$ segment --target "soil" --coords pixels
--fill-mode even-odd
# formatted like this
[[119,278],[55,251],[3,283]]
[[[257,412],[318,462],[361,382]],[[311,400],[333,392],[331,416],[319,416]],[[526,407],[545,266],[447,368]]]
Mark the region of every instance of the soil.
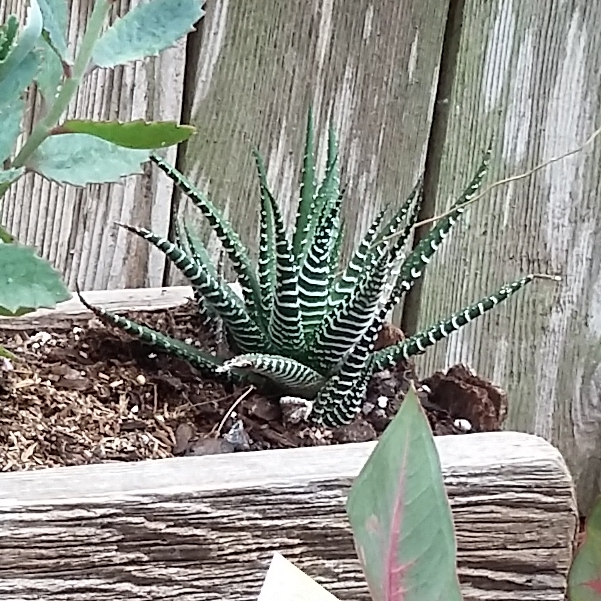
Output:
[[[200,375],[185,362],[154,352],[147,346],[94,320],[44,332],[29,330],[0,332],[0,343],[19,357],[17,362],[0,361],[0,470],[5,471],[115,461],[132,461],[166,457],[357,442],[377,439],[394,415],[413,380],[435,435],[500,430],[508,408],[505,392],[460,365],[420,381],[413,365],[401,362],[394,369],[374,375],[362,414],[349,426],[329,431],[294,419],[289,408],[247,386],[228,386]],[[176,309],[126,313],[130,318],[202,347],[211,348],[210,338],[202,329],[192,303]],[[389,324],[377,344],[382,347],[402,338],[402,332]]]

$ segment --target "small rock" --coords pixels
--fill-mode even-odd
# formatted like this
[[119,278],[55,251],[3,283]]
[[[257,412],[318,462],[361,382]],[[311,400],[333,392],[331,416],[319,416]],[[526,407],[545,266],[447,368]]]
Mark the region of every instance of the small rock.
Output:
[[247,407],[248,414],[251,416],[256,417],[267,422],[278,421],[282,418],[282,410],[278,402],[269,400],[262,397],[254,397],[252,402]]
[[205,438],[196,441],[190,445],[186,454],[187,455],[197,456],[230,453],[234,452],[234,446],[226,440],[221,438]]
[[292,396],[284,396],[280,398],[280,405],[282,413],[282,418],[284,423],[290,423],[294,424],[307,421],[313,407],[313,402],[304,398]]
[[224,434],[223,438],[233,446],[234,450],[239,451],[246,451],[250,450],[252,440],[245,429],[242,420],[238,419],[232,426],[227,433]]
[[188,450],[189,444],[195,434],[195,431],[192,425],[188,423],[180,423],[177,428],[175,434],[176,443],[172,451],[174,455],[179,455],[184,454]]
[[455,427],[463,431],[464,432],[470,432],[472,429],[472,424],[466,419],[456,419],[453,423]]
[[374,440],[378,437],[375,430],[371,423],[358,419],[348,425],[338,428],[333,432],[335,440],[339,443],[346,443],[365,442]]

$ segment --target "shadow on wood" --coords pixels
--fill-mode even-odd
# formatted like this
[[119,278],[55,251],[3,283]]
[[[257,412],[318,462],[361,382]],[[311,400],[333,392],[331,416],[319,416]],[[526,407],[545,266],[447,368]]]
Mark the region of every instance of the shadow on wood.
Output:
[[[369,598],[355,554],[344,506],[347,489],[373,449],[374,442],[336,446],[170,459],[127,464],[103,464],[0,475],[0,599],[43,599],[53,601],[135,599],[193,601],[255,601],[273,551],[277,550],[343,600],[365,601]],[[466,601],[563,601],[577,519],[571,478],[559,452],[540,438],[508,432],[436,438],[457,530],[460,574]]]

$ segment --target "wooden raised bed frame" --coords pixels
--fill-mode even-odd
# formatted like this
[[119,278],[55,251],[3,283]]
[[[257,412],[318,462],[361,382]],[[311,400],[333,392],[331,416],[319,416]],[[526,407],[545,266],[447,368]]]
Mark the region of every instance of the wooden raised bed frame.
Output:
[[[272,554],[276,549],[343,600],[363,601],[369,598],[353,548],[351,532],[344,512],[346,492],[376,443],[333,446],[61,468],[0,474],[0,600],[92,601],[133,599],[191,601],[255,601]],[[436,438],[457,530],[460,575],[465,601],[563,601],[578,519],[571,477],[559,452],[544,440],[527,434],[506,432]],[[188,287],[166,289],[93,292],[85,294],[91,302],[115,310],[159,309],[184,303],[190,292]],[[13,329],[45,328],[88,319],[90,314],[74,299],[53,312],[41,311],[17,320],[2,320],[0,326]]]

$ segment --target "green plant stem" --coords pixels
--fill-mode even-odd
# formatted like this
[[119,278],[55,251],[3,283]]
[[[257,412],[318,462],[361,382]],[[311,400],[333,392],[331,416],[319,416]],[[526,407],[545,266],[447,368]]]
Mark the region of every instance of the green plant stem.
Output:
[[18,360],[16,356],[1,345],[0,346],[0,357],[4,357],[12,361]]
[[[89,65],[95,45],[101,34],[106,17],[112,4],[112,0],[96,0],[95,4],[70,76],[64,81],[60,91],[45,117],[36,124],[31,134],[12,163],[13,168],[22,167],[40,145],[48,136],[66,110],[72,98],[78,89]],[[0,198],[3,197],[10,184],[1,184],[0,189]]]

